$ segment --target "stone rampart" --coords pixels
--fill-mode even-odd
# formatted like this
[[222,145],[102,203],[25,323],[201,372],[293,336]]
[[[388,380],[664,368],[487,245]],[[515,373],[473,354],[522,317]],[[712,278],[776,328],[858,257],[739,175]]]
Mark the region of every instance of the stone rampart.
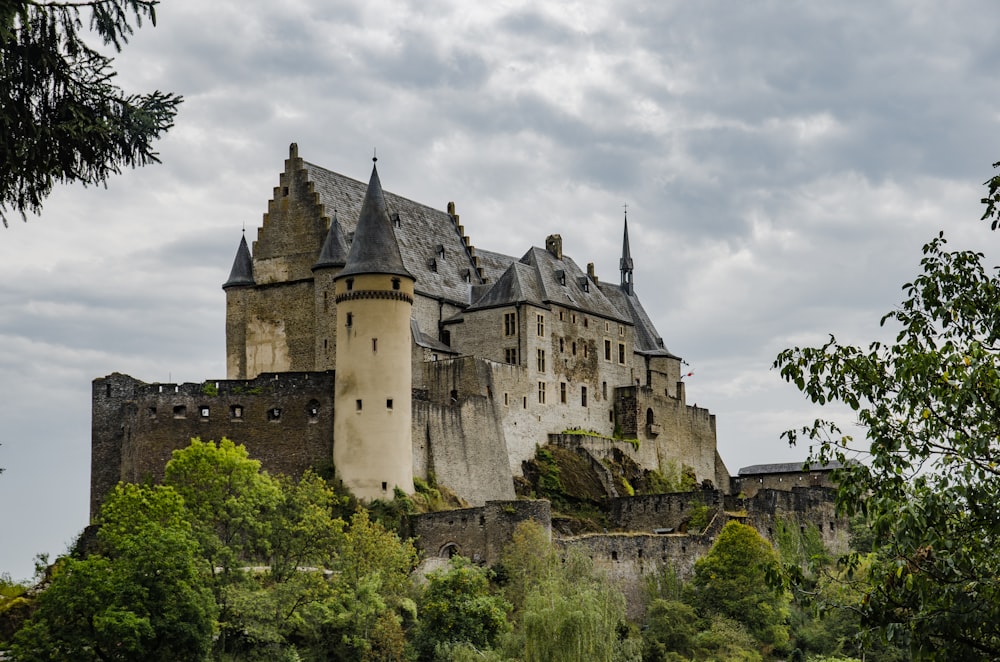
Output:
[[491,565],[499,561],[503,547],[509,543],[517,526],[524,521],[535,521],[551,536],[551,506],[547,500],[517,500],[513,501],[491,501],[480,507],[417,515],[409,517],[404,528],[404,534],[415,538],[417,546],[428,557],[449,557],[458,553],[479,563]]
[[298,475],[310,467],[326,472],[332,465],[333,429],[333,372],[327,372],[264,374],[252,380],[223,380],[178,384],[148,383],[117,373],[93,381],[91,516],[95,515],[106,494],[120,481],[140,482],[160,480],[173,451],[187,446],[194,437],[218,441],[224,436],[246,447],[251,457],[261,461],[263,468],[273,474]]

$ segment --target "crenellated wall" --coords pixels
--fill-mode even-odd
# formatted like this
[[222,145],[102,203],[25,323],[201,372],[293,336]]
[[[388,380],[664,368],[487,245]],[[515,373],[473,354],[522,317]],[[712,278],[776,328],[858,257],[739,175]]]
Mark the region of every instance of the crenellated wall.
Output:
[[93,518],[107,493],[121,480],[136,482],[160,479],[173,451],[187,446],[193,437],[217,441],[224,437],[246,446],[251,457],[260,461],[268,472],[298,475],[310,467],[326,471],[332,464],[333,432],[333,372],[263,374],[252,380],[212,380],[201,383],[168,384],[149,383],[118,373],[93,380],[91,514]]

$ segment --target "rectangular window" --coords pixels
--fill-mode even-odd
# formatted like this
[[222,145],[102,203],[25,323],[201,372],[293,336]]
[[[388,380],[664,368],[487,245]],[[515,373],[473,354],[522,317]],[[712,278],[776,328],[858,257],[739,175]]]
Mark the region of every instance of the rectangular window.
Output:
[[560,402],[564,404],[567,402],[567,384],[564,382],[560,382]]
[[545,372],[545,349],[537,349],[537,368],[538,372]]
[[603,380],[602,385],[602,398],[606,400],[608,396],[607,395],[607,382]]
[[509,406],[509,394],[505,392],[504,395],[504,406]]
[[507,348],[504,350],[505,362],[509,364],[516,365],[517,363],[517,348]]
[[605,339],[604,343],[605,361],[612,361],[612,344],[609,339]]
[[564,339],[560,337],[559,342],[559,352],[562,353],[564,352]]
[[390,398],[386,400],[386,406],[388,410],[392,410],[393,408],[393,399]]
[[540,337],[544,336],[544,316],[540,314],[537,317],[537,335]]
[[625,363],[625,343],[619,343],[618,348],[618,361],[621,365]]
[[373,338],[372,341],[372,349],[373,353],[377,353],[377,338]]
[[349,312],[346,315],[345,326],[350,328],[353,324],[353,313]]
[[571,315],[571,323],[576,324],[577,320],[577,317],[575,313],[574,313],[572,314]]
[[586,407],[587,405],[587,386],[581,386],[581,406]]
[[357,398],[356,403],[356,411],[362,411],[362,400]]
[[539,404],[545,404],[546,384],[545,382],[538,382],[538,400]]
[[620,336],[624,336],[625,334],[625,328],[623,325],[619,325],[619,334]]
[[564,311],[560,310],[559,313],[559,321],[564,321]]
[[516,334],[516,313],[504,313],[504,332],[506,336],[511,336]]

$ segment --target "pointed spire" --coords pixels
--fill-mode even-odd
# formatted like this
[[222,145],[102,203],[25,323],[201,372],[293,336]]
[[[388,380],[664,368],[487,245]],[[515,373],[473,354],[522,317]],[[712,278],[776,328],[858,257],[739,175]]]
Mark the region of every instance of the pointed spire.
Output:
[[338,278],[348,275],[363,274],[393,274],[415,279],[404,266],[388,213],[384,196],[377,170],[374,164],[371,177],[362,206],[359,218],[344,270],[339,274]]
[[252,261],[250,251],[245,238],[245,230],[243,235],[236,254],[229,278],[223,286],[223,289],[240,286],[255,285],[253,274]]
[[346,265],[348,250],[346,239],[336,213],[335,212],[327,235],[319,257],[316,263],[312,268],[314,270],[327,267],[342,267]]
[[621,282],[621,288],[629,295],[633,294],[633,261],[630,254],[627,219],[627,205],[626,205],[624,225],[624,230],[622,256],[620,260]]

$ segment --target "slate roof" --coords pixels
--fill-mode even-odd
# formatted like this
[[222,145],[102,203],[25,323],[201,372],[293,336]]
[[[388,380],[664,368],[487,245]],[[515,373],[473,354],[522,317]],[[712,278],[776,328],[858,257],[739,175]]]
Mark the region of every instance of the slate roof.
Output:
[[348,245],[336,212],[335,212],[322,249],[319,257],[313,269],[328,267],[342,267],[346,265],[348,250]]
[[[545,308],[557,305],[625,323],[632,323],[630,318],[609,301],[600,288],[593,283],[571,258],[565,256],[560,260],[547,250],[533,246],[519,261],[511,263],[504,272],[482,297],[472,303],[468,311],[513,305],[519,303],[528,303]],[[499,258],[499,254],[493,254],[490,259]]]
[[362,205],[351,246],[344,269],[338,274],[338,278],[360,274],[391,274],[413,278],[412,274],[405,268],[393,229],[393,221],[389,218],[384,195],[378,175],[377,168],[373,166],[371,177]]
[[252,260],[249,248],[244,234],[240,242],[228,280],[223,284],[223,288],[255,284],[252,267]]
[[410,323],[412,336],[415,343],[419,346],[424,347],[439,352],[451,355],[458,355],[458,351],[444,344],[427,334],[422,332],[415,318],[411,318]]
[[[412,201],[387,191],[382,191],[404,267],[416,279],[415,288],[417,293],[446,300],[465,306],[469,301],[470,285],[483,283],[472,262],[467,249],[452,219],[447,213]],[[336,213],[343,230],[349,241],[355,231],[367,187],[364,183],[304,161],[308,176],[328,213]],[[444,253],[443,257],[438,257],[439,245]],[[393,218],[394,214],[398,215],[398,225]],[[466,282],[466,273],[470,282]]]
[[611,303],[626,313],[634,324],[635,346],[635,351],[646,355],[678,357],[670,352],[665,346],[655,327],[635,294],[628,294],[622,286],[608,283],[601,283],[600,288]]
[[[741,468],[738,473],[739,476],[764,474],[785,473],[802,473],[806,471],[803,467],[805,466],[805,462],[794,462],[790,463],[783,463],[752,465],[747,467]],[[842,464],[836,461],[832,461],[825,465],[818,463],[813,463],[809,465],[808,471],[824,471],[843,468]]]

